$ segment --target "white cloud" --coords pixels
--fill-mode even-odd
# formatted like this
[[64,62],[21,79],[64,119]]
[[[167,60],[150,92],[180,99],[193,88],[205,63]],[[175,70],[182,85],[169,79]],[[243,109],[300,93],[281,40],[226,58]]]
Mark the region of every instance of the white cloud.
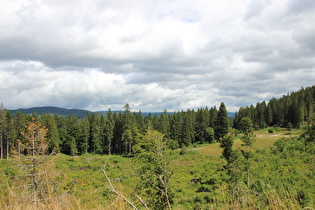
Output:
[[164,109],[177,110],[217,105],[223,100],[233,112],[239,106],[247,105],[292,91],[304,86],[314,85],[315,73],[314,51],[315,47],[313,24],[315,20],[315,5],[309,0],[299,0],[256,1],[252,0],[218,1],[195,0],[149,1],[138,0],[126,3],[126,1],[82,1],[42,1],[15,1],[5,0],[0,2],[0,99],[5,106],[14,108],[35,106],[52,105],[66,107],[86,108],[92,110],[121,109],[127,101],[133,110],[160,111]]

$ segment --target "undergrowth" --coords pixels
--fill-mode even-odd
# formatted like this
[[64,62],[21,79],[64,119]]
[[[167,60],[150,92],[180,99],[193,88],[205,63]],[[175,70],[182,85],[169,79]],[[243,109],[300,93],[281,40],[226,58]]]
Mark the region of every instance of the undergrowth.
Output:
[[[267,129],[255,133],[257,142],[251,154],[250,163],[251,167],[250,176],[250,188],[247,187],[246,179],[240,179],[236,186],[230,184],[225,161],[216,151],[215,155],[208,154],[213,152],[217,145],[207,145],[207,148],[192,150],[188,147],[183,153],[179,150],[171,152],[171,168],[173,172],[170,182],[171,195],[173,199],[172,208],[177,209],[300,209],[304,208],[311,209],[315,207],[315,165],[314,148],[303,145],[297,138],[291,138],[282,135],[283,131],[279,130],[269,134]],[[0,160],[0,185],[2,190],[0,194],[0,206],[4,209],[127,209],[131,208],[125,202],[110,190],[109,185],[101,170],[108,156],[88,155],[72,157],[60,154],[55,156],[48,156],[43,162],[40,171],[41,184],[38,190],[39,197],[35,204],[32,198],[32,189],[29,170],[28,157],[14,158],[6,160]],[[141,204],[135,196],[135,191],[139,178],[136,172],[137,168],[133,157],[125,157],[112,155],[105,168],[112,183],[116,190],[120,192],[141,208]],[[280,138],[274,146],[270,146],[275,140]],[[262,141],[266,141],[267,147]]]

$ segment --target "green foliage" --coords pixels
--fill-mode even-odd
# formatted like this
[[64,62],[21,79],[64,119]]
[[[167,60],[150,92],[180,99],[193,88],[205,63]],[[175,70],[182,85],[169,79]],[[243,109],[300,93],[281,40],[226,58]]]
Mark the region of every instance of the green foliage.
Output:
[[188,151],[186,147],[184,146],[180,151],[179,155],[180,154],[181,155],[185,155]]
[[163,209],[170,208],[171,197],[170,199],[169,181],[171,174],[169,167],[169,158],[167,152],[167,146],[164,137],[164,135],[157,131],[152,130],[148,130],[145,136],[138,141],[136,147],[138,154],[136,160],[140,165],[140,167],[138,170],[139,175],[142,181],[139,187],[141,194],[143,191],[146,196],[146,202],[151,208],[156,209]]
[[[213,156],[211,152],[206,155],[197,150],[190,151],[180,156],[180,150],[176,150],[170,154],[166,152],[170,162],[168,166],[172,174],[169,184],[173,209],[191,209],[195,208],[208,209],[231,209],[238,208],[242,209],[255,208],[268,209],[272,208],[283,209],[300,209],[315,206],[315,195],[314,191],[315,181],[314,162],[315,164],[314,154],[308,149],[312,144],[306,143],[304,137],[296,138],[283,138],[270,149],[266,149],[251,153],[249,161],[251,167],[250,186],[248,191],[246,171],[246,159],[240,150],[235,149],[231,155],[231,163],[227,168],[226,161],[217,155]],[[52,174],[62,174],[53,180],[57,197],[67,194],[76,198],[77,209],[106,208],[112,209],[115,203],[120,202],[115,194],[108,190],[108,185],[100,170],[108,157],[99,155],[87,155],[70,157],[65,155],[57,154],[55,171],[48,171]],[[127,157],[112,155],[106,166],[106,170],[115,187],[127,197],[131,198],[137,206],[141,206],[140,202],[135,199],[133,195],[137,194],[147,203],[151,198],[148,193],[153,193],[153,190],[144,190],[153,186],[149,184],[146,186],[138,184],[144,182],[139,172],[146,162],[135,157]],[[1,160],[0,167],[0,186],[6,186],[21,186],[21,179],[25,174],[18,160]],[[0,194],[0,201],[8,200],[6,187]],[[153,144],[147,143],[146,139],[141,139],[147,146],[140,147],[145,153]],[[154,157],[153,152],[148,152],[148,157]],[[210,143],[209,147],[219,146]],[[163,137],[154,132],[159,137]],[[153,166],[156,164],[147,164]]]
[[229,135],[225,135],[227,136],[224,136],[220,142],[220,147],[223,148],[222,154],[225,159],[226,159],[228,164],[230,164],[233,160],[232,156],[233,152],[233,140],[231,136]]
[[312,118],[311,122],[307,125],[306,130],[306,132],[301,136],[305,139],[306,143],[313,143],[314,145],[315,141],[315,114]]
[[245,146],[247,147],[251,147],[254,142],[253,131],[253,125],[251,119],[249,117],[245,117],[241,119],[240,124],[240,129],[244,136],[242,137],[242,141],[243,141]]
[[226,109],[225,104],[222,102],[219,109],[216,120],[215,132],[215,136],[216,140],[220,140],[220,138],[221,138],[228,134],[228,128],[229,122]]
[[213,137],[215,136],[214,133],[215,135],[214,130],[212,127],[208,127],[206,130],[206,141],[210,143],[214,143],[215,142],[215,138]]
[[264,128],[270,126],[281,126],[285,127],[290,125],[294,128],[298,128],[304,123],[310,120],[311,116],[314,112],[315,90],[315,86],[304,88],[298,91],[289,93],[278,99],[273,98],[269,100],[268,105],[265,101],[257,103],[255,107],[253,105],[244,107],[240,107],[239,111],[235,117],[233,122],[234,128],[239,129],[239,124],[240,120],[244,117],[249,117],[252,121],[255,129]]

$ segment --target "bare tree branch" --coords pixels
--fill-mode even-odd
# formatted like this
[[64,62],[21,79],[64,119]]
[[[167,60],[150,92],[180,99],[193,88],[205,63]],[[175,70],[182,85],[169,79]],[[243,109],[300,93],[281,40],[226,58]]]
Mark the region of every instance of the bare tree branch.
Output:
[[125,202],[126,202],[134,209],[138,210],[138,208],[130,201],[124,196],[119,192],[116,190],[115,190],[114,186],[113,186],[111,181],[107,175],[106,170],[105,172],[105,168],[109,159],[109,156],[105,163],[103,168],[101,169],[110,186],[110,190],[116,194],[117,195],[123,198]]
[[149,209],[142,199],[137,195],[135,194],[133,195],[142,203],[146,210],[147,209],[148,210]]

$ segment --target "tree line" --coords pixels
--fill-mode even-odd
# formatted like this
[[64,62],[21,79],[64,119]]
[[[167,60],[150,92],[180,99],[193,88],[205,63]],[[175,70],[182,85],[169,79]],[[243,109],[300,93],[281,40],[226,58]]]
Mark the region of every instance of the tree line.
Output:
[[12,113],[1,105],[0,112],[0,146],[1,158],[6,157],[15,152],[19,149],[23,154],[23,146],[27,140],[21,135],[25,132],[30,123],[35,123],[40,124],[42,128],[47,128],[48,152],[59,151],[66,154],[73,155],[81,155],[86,153],[103,154],[124,154],[128,155],[133,154],[136,141],[146,135],[146,130],[155,130],[163,134],[169,148],[175,149],[181,147],[197,143],[213,142],[228,133],[228,128],[231,123],[228,117],[224,102],[218,111],[216,107],[210,108],[201,108],[196,111],[192,110],[177,112],[170,114],[165,110],[161,115],[150,115],[143,117],[141,112],[131,112],[128,104],[125,105],[123,112],[113,112],[109,109],[106,114],[92,113],[87,113],[85,117],[80,119],[75,115],[71,115],[67,117],[45,113],[40,115],[35,113],[28,115],[23,112]]
[[255,129],[265,128],[269,126],[278,126],[290,128],[297,128],[304,124],[308,123],[311,119],[312,114],[315,112],[315,86],[303,88],[298,91],[292,92],[285,95],[278,99],[273,98],[268,102],[264,101],[262,102],[258,102],[255,107],[252,105],[240,108],[235,117],[233,121],[233,127],[240,130],[240,122],[243,117],[248,117],[252,120]]
[[220,104],[219,110],[215,107],[176,112],[169,114],[166,109],[161,115],[150,115],[143,117],[141,112],[131,112],[130,106],[126,104],[123,112],[113,112],[109,109],[106,114],[92,113],[87,113],[85,117],[80,119],[75,115],[71,115],[67,117],[45,113],[40,115],[34,113],[30,115],[20,112],[13,114],[1,104],[0,109],[0,159],[4,158],[18,151],[23,153],[23,146],[26,141],[22,134],[24,133],[31,122],[39,123],[43,128],[47,128],[48,152],[59,151],[66,154],[73,155],[81,155],[86,153],[103,154],[122,154],[129,155],[134,153],[134,146],[139,139],[143,138],[147,130],[155,130],[163,134],[169,148],[174,149],[198,143],[212,143],[221,139],[228,133],[230,128],[241,130],[241,120],[245,117],[249,118],[253,123],[254,128],[264,128],[268,126],[277,126],[298,127],[309,120],[315,109],[315,85],[299,91],[290,93],[278,99],[272,98],[268,103],[264,101],[258,103],[254,106],[241,107],[232,121],[228,116],[224,102]]

